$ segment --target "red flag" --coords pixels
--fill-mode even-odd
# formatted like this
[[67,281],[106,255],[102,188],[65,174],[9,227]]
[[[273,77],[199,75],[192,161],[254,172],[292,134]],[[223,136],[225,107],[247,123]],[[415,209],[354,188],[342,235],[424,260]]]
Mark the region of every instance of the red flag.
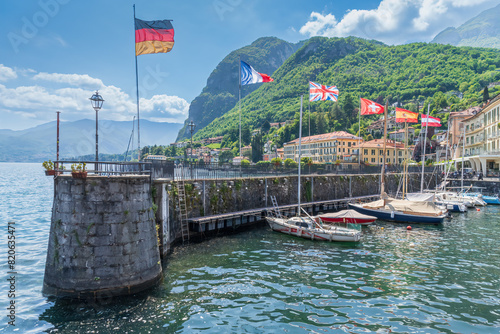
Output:
[[396,122],[418,123],[418,113],[413,112],[400,108],[396,107]]
[[441,123],[439,118],[437,118],[429,116],[422,114],[421,123],[422,126],[435,127],[441,127]]
[[381,114],[384,113],[384,108],[383,106],[372,101],[367,99],[360,98],[361,102],[361,115]]

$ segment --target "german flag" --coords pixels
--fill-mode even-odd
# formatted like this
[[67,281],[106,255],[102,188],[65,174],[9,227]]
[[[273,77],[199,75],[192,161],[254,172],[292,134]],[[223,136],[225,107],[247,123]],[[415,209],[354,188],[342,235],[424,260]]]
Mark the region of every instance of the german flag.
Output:
[[163,53],[169,52],[173,48],[174,42],[174,30],[170,20],[145,21],[135,18],[135,34],[136,56],[144,54]]

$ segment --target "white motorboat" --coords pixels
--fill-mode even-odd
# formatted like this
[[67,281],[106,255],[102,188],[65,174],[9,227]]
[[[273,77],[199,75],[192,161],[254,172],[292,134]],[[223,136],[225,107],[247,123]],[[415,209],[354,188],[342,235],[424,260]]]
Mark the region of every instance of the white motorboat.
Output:
[[287,234],[296,236],[312,240],[351,242],[358,242],[361,238],[361,231],[356,230],[333,225],[333,226],[324,225],[322,226],[311,217],[294,217],[290,218],[270,217],[265,217],[272,230]]

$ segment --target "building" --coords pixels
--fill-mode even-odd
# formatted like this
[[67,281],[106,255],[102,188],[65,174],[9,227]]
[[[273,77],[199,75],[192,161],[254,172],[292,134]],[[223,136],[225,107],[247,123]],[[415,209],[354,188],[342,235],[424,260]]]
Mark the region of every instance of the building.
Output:
[[242,154],[243,156],[250,157],[252,156],[252,147],[250,145],[246,145],[248,146],[245,146],[241,148]]
[[152,160],[159,161],[166,161],[167,159],[168,158],[164,155],[148,155],[143,159],[146,161],[154,161]]
[[[373,165],[382,165],[384,156],[383,147],[383,139],[375,139],[370,141],[361,143],[359,147],[361,151],[361,161]],[[413,151],[413,146],[409,146],[406,150],[403,143],[396,142],[392,140],[386,140],[386,153],[385,155],[386,159],[385,164],[400,164],[406,159],[410,159]]]
[[457,161],[461,160],[462,151],[464,152],[464,159],[470,167],[479,172],[480,171],[487,176],[499,176],[500,152],[500,130],[499,126],[500,118],[500,95],[497,95],[494,99],[484,106],[482,110],[474,115],[462,121],[465,128],[465,143],[463,150],[458,150],[460,157]]
[[[405,140],[405,130],[403,129],[398,129],[400,130],[392,131],[388,133],[389,139],[401,142],[404,142]],[[414,137],[415,128],[414,128],[410,126],[408,128],[408,141],[409,143],[413,141]]]
[[449,133],[448,138],[449,148],[451,152],[451,156],[454,158],[458,158],[462,154],[459,149],[462,142],[463,132],[463,121],[468,118],[477,114],[482,110],[478,107],[474,107],[463,111],[457,112],[450,112],[448,120],[448,127]]
[[[342,161],[355,152],[353,150],[354,146],[362,142],[362,138],[343,131],[329,133],[302,138],[302,157],[310,157],[314,163],[332,163],[338,160]],[[290,158],[298,163],[299,149],[299,138],[284,144],[284,158],[286,159]]]
[[202,140],[202,143],[206,145],[217,143],[221,143],[223,138],[223,136],[217,136],[219,137],[206,138]]

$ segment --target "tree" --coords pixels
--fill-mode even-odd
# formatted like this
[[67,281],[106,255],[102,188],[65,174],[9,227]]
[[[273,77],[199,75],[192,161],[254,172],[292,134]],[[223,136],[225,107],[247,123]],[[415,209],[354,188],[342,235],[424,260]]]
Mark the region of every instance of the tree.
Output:
[[262,128],[261,128],[263,133],[268,133],[271,127],[270,122],[267,120],[265,120],[262,126]]
[[252,146],[252,161],[255,163],[263,159],[263,144],[262,135],[258,132],[252,139],[251,148]]
[[250,166],[250,162],[248,160],[244,159],[242,160],[241,161],[241,165],[242,167],[246,167]]
[[249,126],[244,126],[246,127],[242,127],[241,134],[242,146],[250,144],[251,140],[251,134]]
[[220,162],[224,163],[231,162],[234,157],[234,153],[230,150],[224,150],[226,151],[222,151],[219,155],[219,162]]
[[486,102],[490,99],[489,94],[488,88],[486,85],[483,92],[483,100],[481,101]]

